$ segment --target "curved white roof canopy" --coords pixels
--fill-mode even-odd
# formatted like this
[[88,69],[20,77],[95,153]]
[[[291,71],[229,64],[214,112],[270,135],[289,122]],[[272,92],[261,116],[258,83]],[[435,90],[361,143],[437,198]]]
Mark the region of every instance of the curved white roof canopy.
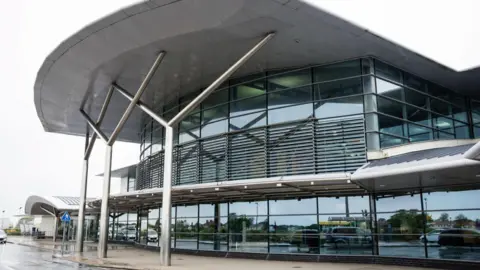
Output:
[[[30,215],[51,215],[51,213],[56,214],[59,212],[67,211],[72,212],[77,212],[79,208],[79,197],[52,196],[39,196],[33,195],[28,197],[25,206],[25,214]],[[91,199],[87,199],[88,202]]]
[[[63,42],[48,56],[38,73],[34,89],[37,113],[46,131],[77,135],[84,134],[86,124],[78,110],[83,105],[94,120],[99,112],[110,84],[113,80],[133,93],[150,67],[156,54],[162,49],[168,53],[143,97],[143,101],[155,107],[185,94],[206,86],[248,50],[267,32],[276,31],[277,35],[234,76],[239,76],[264,70],[323,63],[370,55],[377,57],[425,78],[465,94],[475,94],[480,82],[474,78],[480,75],[480,68],[458,73],[437,63],[312,6],[297,0],[214,0],[206,1],[184,0],[153,0],[140,3],[118,11],[86,27]],[[102,126],[107,135],[113,130],[127,105],[127,101],[117,93],[113,98]],[[126,141],[137,141],[140,124],[140,112],[136,109],[118,139]]]

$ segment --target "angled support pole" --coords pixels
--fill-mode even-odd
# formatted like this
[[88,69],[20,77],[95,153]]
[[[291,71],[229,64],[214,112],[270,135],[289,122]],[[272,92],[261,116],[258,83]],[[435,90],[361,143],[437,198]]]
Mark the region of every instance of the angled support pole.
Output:
[[150,81],[153,77],[160,64],[165,56],[165,52],[161,51],[157,56],[151,67],[143,80],[131,102],[126,109],[117,125],[111,134],[109,138],[104,137],[99,129],[95,130],[96,126],[91,121],[86,114],[84,115],[88,123],[97,134],[100,137],[106,142],[104,175],[102,197],[100,220],[100,235],[98,244],[97,255],[98,258],[107,258],[107,252],[108,229],[109,223],[109,209],[108,207],[109,203],[110,185],[111,177],[112,151],[113,145],[128,119],[131,115],[142,95],[145,91]]
[[[96,123],[97,126],[101,126],[102,123],[106,113],[108,106],[109,105],[114,91],[114,87],[110,86],[100,112]],[[97,138],[97,133],[94,133],[88,145],[86,151],[85,149],[84,159],[88,159],[94,146],[95,142]]]
[[[152,109],[142,102],[138,101],[136,105],[143,111],[164,127],[168,126],[168,123],[162,118],[155,113]],[[129,100],[132,101],[134,97],[126,90],[120,86],[114,83],[113,85],[116,90]]]
[[[84,232],[86,200],[88,183],[88,174],[89,158],[93,149],[97,137],[97,133],[93,133],[91,140],[89,140],[89,130],[88,125],[86,129],[85,144],[85,149],[83,161],[83,170],[81,183],[78,220],[77,227],[76,243],[75,248],[75,252],[79,253],[83,252],[84,236]],[[110,86],[95,125],[100,126],[104,118],[114,90],[113,86]],[[82,110],[82,116],[85,111]]]
[[[269,33],[242,57],[220,76],[208,87],[181,111],[168,122],[158,115],[150,108],[136,97],[137,95],[133,96],[120,86],[113,84],[114,88],[131,102],[130,104],[138,107],[165,128],[165,144],[163,194],[162,202],[160,252],[161,266],[171,266],[171,189],[172,175],[173,153],[173,144],[174,132],[177,126],[187,115],[213,92],[268,42],[268,41],[274,37],[275,33]],[[105,202],[102,199],[102,205]]]
[[173,154],[173,146],[174,130],[178,124],[204,100],[224,82],[257,52],[273,38],[276,33],[269,33],[259,42],[243,56],[238,60],[192,101],[188,105],[169,121],[167,126],[165,126],[165,140],[164,163],[164,174],[162,203],[160,251],[160,260],[162,266],[171,266],[171,194]]
[[97,135],[98,136],[106,143],[108,142],[108,137],[100,130],[99,126],[95,124],[91,118],[82,110],[80,110],[80,112],[83,116],[87,122],[88,124],[93,130]]

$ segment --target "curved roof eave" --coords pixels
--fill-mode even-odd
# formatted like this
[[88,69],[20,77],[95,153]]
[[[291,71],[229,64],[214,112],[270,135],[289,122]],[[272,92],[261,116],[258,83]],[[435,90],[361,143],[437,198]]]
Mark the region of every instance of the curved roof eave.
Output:
[[[46,131],[76,135],[85,133],[85,123],[78,110],[82,105],[94,119],[99,112],[110,83],[115,81],[131,91],[135,91],[158,51],[165,50],[167,55],[144,95],[144,101],[152,105],[160,104],[198,89],[209,83],[247,50],[266,32],[277,31],[276,37],[235,74],[237,76],[269,69],[325,63],[369,55],[375,56],[418,75],[466,94],[474,93],[479,86],[475,78],[480,74],[480,68],[459,73],[332,15],[301,1],[263,0],[212,0],[208,1],[180,0],[157,0],[142,2],[120,10],[86,27],[63,42],[49,55],[38,72],[34,88],[34,96],[37,113]],[[114,95],[101,129],[108,134],[113,130],[128,102],[118,95]],[[137,141],[141,115],[136,109],[118,138],[124,141]]]
[[[48,215],[51,214],[42,209],[43,206],[48,212],[68,211],[78,211],[79,207],[78,203],[80,198],[76,197],[72,197],[50,196],[42,196],[32,195],[27,198],[24,209],[26,215]],[[92,199],[87,199],[88,201]]]

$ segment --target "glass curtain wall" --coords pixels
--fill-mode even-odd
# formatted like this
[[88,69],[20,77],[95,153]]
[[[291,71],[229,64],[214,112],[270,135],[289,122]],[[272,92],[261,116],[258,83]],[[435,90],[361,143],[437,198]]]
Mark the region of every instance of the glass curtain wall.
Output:
[[[467,191],[435,192],[397,195],[376,195],[371,201],[369,196],[353,196],[321,197],[296,199],[184,205],[172,207],[173,247],[180,249],[199,250],[213,250],[234,252],[330,254],[373,255],[404,257],[450,259],[480,261],[480,203],[477,199],[480,195],[480,189]],[[125,230],[139,228],[140,239],[129,238],[143,244],[158,246],[161,222],[159,218],[160,208],[157,207],[138,211],[142,214],[138,220],[136,213],[122,215],[118,220],[118,235]],[[376,219],[371,215],[372,201],[376,207]],[[378,226],[378,236],[372,230],[374,222]],[[130,216],[138,223],[129,224]],[[374,246],[378,246],[378,255],[376,253]]]
[[[230,80],[210,96],[187,117],[180,124],[176,141],[180,144],[187,144],[198,140],[231,132],[304,119],[325,119],[362,114],[375,114],[375,128],[368,130],[379,138],[381,148],[407,143],[439,139],[464,139],[480,136],[480,102],[470,101],[457,93],[375,59],[365,58],[326,65],[261,73]],[[141,160],[163,149],[164,141],[164,129],[149,117],[145,117],[145,123],[140,133],[141,141]],[[171,118],[198,94],[197,92],[171,102],[156,111],[167,119]],[[366,93],[367,97],[364,106],[364,97]],[[378,104],[371,108],[370,104]]]
[[378,134],[381,148],[408,143],[440,139],[468,139],[473,137],[469,119],[470,111],[466,97],[460,95],[436,84],[429,82],[407,72],[400,70],[378,60],[374,60],[374,73],[375,79],[378,122]]

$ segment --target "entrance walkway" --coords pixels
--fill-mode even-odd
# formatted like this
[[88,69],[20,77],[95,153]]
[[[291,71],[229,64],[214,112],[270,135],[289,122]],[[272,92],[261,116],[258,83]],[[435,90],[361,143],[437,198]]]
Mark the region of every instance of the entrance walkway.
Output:
[[[206,270],[253,270],[257,269],[266,270],[286,270],[297,269],[310,270],[317,269],[340,270],[419,270],[424,268],[422,268],[376,265],[329,263],[288,262],[225,258],[219,258],[172,254],[172,266],[167,269],[187,270],[185,269]],[[109,245],[108,258],[104,259],[96,259],[96,243],[85,243],[86,251],[81,255],[66,255],[64,259],[89,265],[94,266],[122,269],[149,270],[166,269],[159,266],[159,252],[147,250],[125,245]],[[49,240],[35,240],[25,237],[12,237],[8,239],[15,244],[32,246],[47,249],[51,249],[54,253],[58,253],[61,246],[60,242],[54,244]],[[75,243],[69,242],[67,245],[71,251]]]

